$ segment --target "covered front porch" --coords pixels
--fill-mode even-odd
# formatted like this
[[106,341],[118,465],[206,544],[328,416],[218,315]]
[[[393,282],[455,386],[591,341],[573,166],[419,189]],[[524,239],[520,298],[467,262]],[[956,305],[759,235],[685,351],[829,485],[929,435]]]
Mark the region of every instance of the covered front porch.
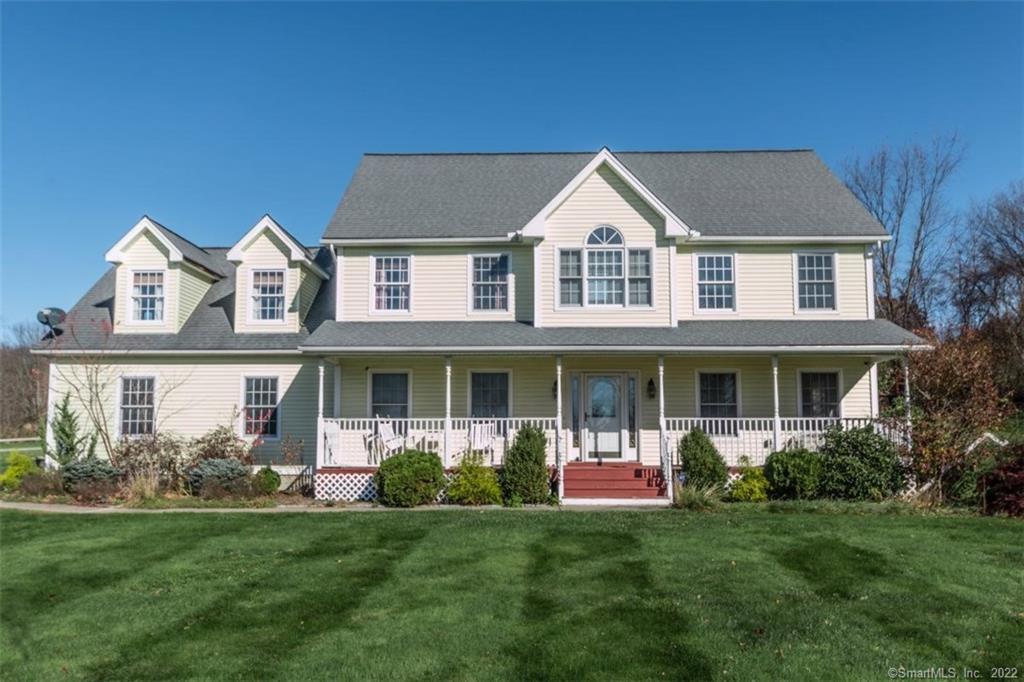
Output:
[[592,463],[632,465],[658,472],[663,492],[669,493],[670,470],[678,466],[677,441],[696,428],[708,434],[731,468],[746,460],[760,466],[771,451],[788,446],[818,447],[827,428],[862,426],[878,422],[876,365],[882,355],[797,353],[729,355],[609,354],[499,355],[468,354],[395,356],[363,354],[326,357],[321,361],[317,448],[317,471],[369,475],[384,458],[408,448],[437,452],[447,468],[456,467],[467,452],[479,451],[490,465],[500,467],[519,430],[531,424],[547,435],[547,460],[564,496],[565,467]]

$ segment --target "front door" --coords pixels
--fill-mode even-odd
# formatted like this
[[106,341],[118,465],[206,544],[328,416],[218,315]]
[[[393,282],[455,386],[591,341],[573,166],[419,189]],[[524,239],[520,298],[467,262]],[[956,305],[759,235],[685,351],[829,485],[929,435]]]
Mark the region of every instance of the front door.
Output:
[[623,457],[623,416],[622,375],[586,375],[586,384],[584,423],[586,459],[619,458]]

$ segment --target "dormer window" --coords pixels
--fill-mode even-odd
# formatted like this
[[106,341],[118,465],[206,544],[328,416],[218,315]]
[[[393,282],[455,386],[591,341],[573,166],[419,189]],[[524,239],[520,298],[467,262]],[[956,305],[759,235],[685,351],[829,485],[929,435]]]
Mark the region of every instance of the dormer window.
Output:
[[615,228],[609,225],[600,225],[588,234],[583,249],[562,250],[559,254],[559,302],[561,307],[585,306],[590,307],[616,306],[649,307],[652,302],[651,249],[627,249],[622,234]]
[[160,271],[137,271],[132,273],[132,320],[138,322],[162,322],[164,318],[164,273]]
[[252,274],[252,320],[266,322],[285,321],[285,272],[281,270],[255,270]]

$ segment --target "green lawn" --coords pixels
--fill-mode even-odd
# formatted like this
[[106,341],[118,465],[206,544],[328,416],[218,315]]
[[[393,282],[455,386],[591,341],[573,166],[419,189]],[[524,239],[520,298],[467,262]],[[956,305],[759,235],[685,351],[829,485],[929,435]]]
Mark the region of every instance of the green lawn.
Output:
[[0,674],[5,679],[285,678],[290,679],[757,678],[886,679],[887,667],[972,666],[987,676],[990,666],[1024,666],[1024,523],[1003,519],[917,515],[774,513],[760,506],[702,515],[671,511],[437,511],[301,514],[50,515],[0,512]]

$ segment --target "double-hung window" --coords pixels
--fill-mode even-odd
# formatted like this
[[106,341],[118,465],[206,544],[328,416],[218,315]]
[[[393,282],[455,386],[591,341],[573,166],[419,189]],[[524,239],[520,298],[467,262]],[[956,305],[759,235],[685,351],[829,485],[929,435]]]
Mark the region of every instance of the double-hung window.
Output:
[[840,416],[840,376],[838,372],[807,372],[801,371],[799,375],[800,381],[800,414],[804,417],[825,417],[830,418]]
[[622,234],[612,226],[600,225],[587,236],[585,248],[560,250],[558,260],[558,304],[563,307],[598,306],[651,306],[653,301],[652,253],[651,249],[626,249]]
[[410,256],[376,256],[374,260],[374,310],[379,311],[409,311],[411,298],[410,291]]
[[481,255],[472,257],[472,306],[474,311],[507,311],[509,307],[509,267],[507,255]]
[[698,255],[696,256],[697,270],[697,293],[698,309],[702,311],[735,311],[735,280],[734,259],[732,255]]
[[252,320],[262,322],[270,322],[285,321],[285,272],[281,270],[253,270],[252,275]]
[[371,416],[384,418],[403,419],[410,417],[409,392],[409,374],[405,372],[372,372],[371,377],[371,387],[370,404]]
[[739,414],[739,391],[738,374],[734,372],[699,372],[698,398],[699,414],[702,419],[701,427],[708,435],[737,435],[736,423],[732,421],[720,421],[724,419],[736,419]]
[[278,387],[278,377],[246,377],[244,388],[244,434],[248,436],[260,436],[274,438],[278,437],[279,432]]
[[828,253],[798,253],[796,256],[798,309],[804,311],[827,311],[836,309],[835,292],[836,284],[834,254]]
[[152,435],[155,430],[155,379],[151,377],[122,377],[121,382],[120,417],[120,436],[133,436]]
[[140,322],[159,322],[164,320],[164,273],[160,271],[138,271],[132,273],[132,320]]
[[509,416],[509,372],[479,372],[473,371],[470,375],[470,416],[476,418],[505,418]]

